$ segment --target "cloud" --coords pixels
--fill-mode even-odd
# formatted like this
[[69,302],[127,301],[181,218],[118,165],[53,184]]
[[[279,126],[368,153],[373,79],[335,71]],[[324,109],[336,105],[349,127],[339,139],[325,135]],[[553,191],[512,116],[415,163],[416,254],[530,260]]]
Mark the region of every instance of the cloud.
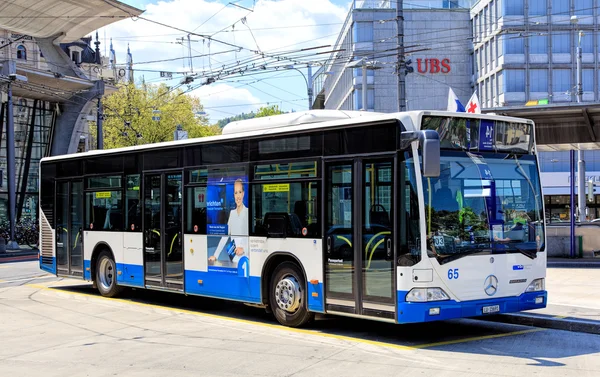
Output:
[[241,88],[227,84],[214,84],[216,85],[205,86],[192,92],[189,94],[199,98],[205,109],[205,111],[209,116],[211,122],[215,122],[219,119],[243,113],[248,113],[256,110],[264,105],[259,97],[254,96],[247,88]]
[[[221,41],[241,46],[251,50],[283,52],[334,43],[347,14],[347,7],[334,4],[331,0],[256,0],[253,12],[231,5],[226,2],[202,0],[173,0],[148,3],[142,17],[199,34],[214,34],[212,41],[197,35],[191,35],[191,55],[212,55],[193,59],[194,72],[200,73],[257,56],[248,50],[222,53],[233,48],[217,41]],[[147,81],[159,80],[159,71],[185,72],[190,70],[187,59],[177,59],[188,55],[188,45],[186,33],[140,19],[136,21],[128,19],[110,25],[100,32],[101,36],[112,37],[118,63],[123,65],[128,43],[133,56],[136,79],[143,75]],[[234,104],[238,101],[253,102],[278,102],[282,99],[295,98],[288,93],[279,93],[277,98],[255,89],[251,85],[241,89],[233,89],[202,99],[206,89],[202,89],[199,96],[208,109],[208,101],[218,101]],[[301,95],[307,91],[301,80],[293,80],[288,83],[280,82],[288,91]],[[213,121],[229,115],[206,109]],[[235,3],[246,8],[252,8],[254,1],[246,0]],[[176,73],[168,85],[175,85],[183,76]],[[166,60],[158,63],[143,63],[157,60]],[[225,111],[237,113],[237,107]]]

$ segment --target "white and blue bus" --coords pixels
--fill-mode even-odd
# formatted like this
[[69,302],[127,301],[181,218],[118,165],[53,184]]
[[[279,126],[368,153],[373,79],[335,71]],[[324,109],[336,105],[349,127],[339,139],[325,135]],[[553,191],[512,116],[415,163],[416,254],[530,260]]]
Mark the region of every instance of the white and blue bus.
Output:
[[311,320],[316,313],[336,314],[399,323],[411,323],[536,309],[546,307],[545,275],[546,267],[544,211],[534,136],[534,124],[527,120],[491,115],[422,111],[388,114],[320,110],[229,123],[219,136],[45,158],[41,162],[40,205],[41,252],[39,260],[41,269],[60,276],[92,281],[102,296],[115,297],[126,286],[238,301],[271,310],[282,325],[300,326]]

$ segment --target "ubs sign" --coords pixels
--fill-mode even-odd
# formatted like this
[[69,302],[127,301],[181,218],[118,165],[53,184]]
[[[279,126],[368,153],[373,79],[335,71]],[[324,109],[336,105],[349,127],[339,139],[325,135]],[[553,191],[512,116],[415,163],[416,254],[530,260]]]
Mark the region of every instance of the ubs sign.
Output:
[[417,68],[418,72],[424,74],[424,73],[439,74],[437,73],[446,74],[451,71],[450,63],[450,59],[446,58],[441,60],[436,58],[427,58],[423,59],[418,57],[417,62]]

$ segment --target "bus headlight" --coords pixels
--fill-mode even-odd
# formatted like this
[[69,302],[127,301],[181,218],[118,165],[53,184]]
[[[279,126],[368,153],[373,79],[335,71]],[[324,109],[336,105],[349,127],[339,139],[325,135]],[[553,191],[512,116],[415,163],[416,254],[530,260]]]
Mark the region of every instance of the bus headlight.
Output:
[[541,291],[545,290],[545,278],[540,278],[532,281],[529,285],[526,290],[526,292],[532,292]]
[[413,288],[406,296],[406,302],[421,302],[436,301],[449,300],[450,298],[445,291],[440,288]]

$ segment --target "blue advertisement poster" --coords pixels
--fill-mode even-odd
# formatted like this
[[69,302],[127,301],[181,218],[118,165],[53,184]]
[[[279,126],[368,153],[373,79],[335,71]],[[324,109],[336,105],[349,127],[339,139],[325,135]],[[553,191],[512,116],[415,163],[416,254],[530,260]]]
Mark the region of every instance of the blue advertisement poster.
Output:
[[238,274],[238,263],[243,262],[243,269],[247,271],[249,250],[248,245],[248,192],[247,175],[245,171],[238,169],[234,171],[216,168],[209,171],[208,178],[206,196],[207,230],[208,271]]
[[488,151],[493,150],[494,142],[494,121],[486,120],[482,119],[480,124],[479,133],[479,151]]

